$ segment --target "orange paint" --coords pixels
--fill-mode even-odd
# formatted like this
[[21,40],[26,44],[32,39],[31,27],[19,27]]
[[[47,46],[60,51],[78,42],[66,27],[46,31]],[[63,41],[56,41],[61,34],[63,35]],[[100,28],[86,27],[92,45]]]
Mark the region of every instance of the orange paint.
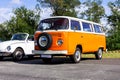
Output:
[[[81,45],[82,47],[82,53],[90,52],[94,52],[98,50],[100,47],[104,49],[102,50],[106,50],[106,43],[105,36],[103,35],[94,34],[90,33],[78,32],[60,32],[54,31],[56,32],[48,32],[48,34],[52,35],[53,42],[51,46],[48,50],[54,50],[52,51],[56,50],[54,51],[61,50],[67,50],[68,52],[67,56],[68,55],[70,55],[74,54],[74,52],[76,48],[77,45]],[[59,39],[62,39],[64,41],[62,45],[60,47],[57,43],[58,38]],[[37,40],[38,36],[43,32],[39,32],[35,33],[35,40]],[[39,45],[35,46],[35,50],[39,50],[41,49],[37,46]]]

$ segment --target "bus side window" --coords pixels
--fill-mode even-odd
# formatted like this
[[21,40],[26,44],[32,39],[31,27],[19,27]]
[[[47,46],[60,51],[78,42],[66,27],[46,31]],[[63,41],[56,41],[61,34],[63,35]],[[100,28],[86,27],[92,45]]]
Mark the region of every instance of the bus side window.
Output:
[[91,28],[91,24],[84,22],[82,22],[83,30],[84,31],[88,32],[92,32]]
[[81,24],[77,21],[73,20],[71,20],[71,29],[74,30],[81,30],[80,25]]
[[94,25],[94,29],[96,33],[102,33],[101,27],[98,25]]

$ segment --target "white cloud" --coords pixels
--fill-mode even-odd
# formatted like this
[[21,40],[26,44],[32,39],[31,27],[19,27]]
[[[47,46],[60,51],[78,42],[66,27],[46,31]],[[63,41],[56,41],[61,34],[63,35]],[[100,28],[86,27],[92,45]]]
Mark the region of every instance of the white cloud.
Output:
[[105,13],[108,15],[112,14],[111,13],[111,11],[109,7],[108,6],[104,6],[105,10]]
[[16,4],[20,4],[23,3],[19,0],[12,0],[11,3]]
[[52,12],[51,8],[42,8],[40,16],[41,16],[41,19],[44,19],[50,17],[50,16],[52,13]]
[[15,15],[12,13],[12,9],[10,8],[0,8],[0,23],[4,23],[3,22],[8,20],[12,17],[11,16]]

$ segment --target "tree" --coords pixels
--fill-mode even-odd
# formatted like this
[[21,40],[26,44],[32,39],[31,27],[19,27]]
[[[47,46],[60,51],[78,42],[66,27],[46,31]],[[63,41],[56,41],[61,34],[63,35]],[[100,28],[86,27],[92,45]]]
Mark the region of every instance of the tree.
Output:
[[77,17],[77,12],[75,11],[75,7],[79,5],[80,5],[80,1],[78,0],[37,0],[38,3],[39,1],[39,6],[37,3],[37,6],[42,7],[42,6],[45,7],[50,7],[53,12],[52,16],[70,16]]
[[9,30],[8,32],[10,33],[7,33],[13,35],[14,33],[21,32],[25,32],[30,34],[34,34],[35,31],[37,27],[38,23],[40,17],[39,14],[35,14],[35,12],[31,10],[29,10],[23,6],[19,8],[17,8],[13,11],[14,15],[13,18],[12,16],[10,20],[6,22],[7,26],[8,31]]
[[81,15],[81,18],[95,22],[99,23],[101,18],[105,15],[105,12],[103,6],[100,4],[102,4],[102,0],[87,0],[82,4],[88,8],[83,12],[79,15]]
[[110,31],[109,32],[110,36],[108,36],[107,41],[107,47],[111,50],[113,50],[120,49],[120,34],[119,36],[120,32],[120,0],[116,0],[115,2],[109,2],[109,4],[108,4],[111,10],[111,15],[108,16],[108,21],[110,25],[111,26],[112,26]]
[[[10,38],[10,35],[8,34],[8,30],[6,26],[4,25],[6,24],[0,24],[0,39],[2,40],[6,40]],[[3,34],[4,34],[4,35],[3,36]]]

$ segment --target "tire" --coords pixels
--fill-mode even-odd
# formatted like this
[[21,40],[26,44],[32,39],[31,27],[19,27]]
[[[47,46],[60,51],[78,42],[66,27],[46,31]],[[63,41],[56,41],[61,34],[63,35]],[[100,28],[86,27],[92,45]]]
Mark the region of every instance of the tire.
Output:
[[24,51],[22,49],[18,48],[14,51],[13,56],[13,60],[15,61],[19,61],[23,59],[24,55]]
[[28,59],[33,59],[35,57],[32,55],[28,55]]
[[81,54],[82,54],[80,49],[78,48],[77,47],[74,53],[74,55],[70,56],[70,57],[74,63],[79,63],[81,59]]
[[98,60],[102,59],[102,57],[103,51],[100,47],[97,52],[95,54],[96,59]]
[[52,59],[50,58],[44,58],[42,59],[44,63],[50,63]]
[[0,56],[0,60],[2,61],[3,60],[3,56]]
[[46,50],[51,47],[52,43],[52,38],[50,34],[46,33],[43,33],[39,35],[38,38],[37,43],[41,50]]

